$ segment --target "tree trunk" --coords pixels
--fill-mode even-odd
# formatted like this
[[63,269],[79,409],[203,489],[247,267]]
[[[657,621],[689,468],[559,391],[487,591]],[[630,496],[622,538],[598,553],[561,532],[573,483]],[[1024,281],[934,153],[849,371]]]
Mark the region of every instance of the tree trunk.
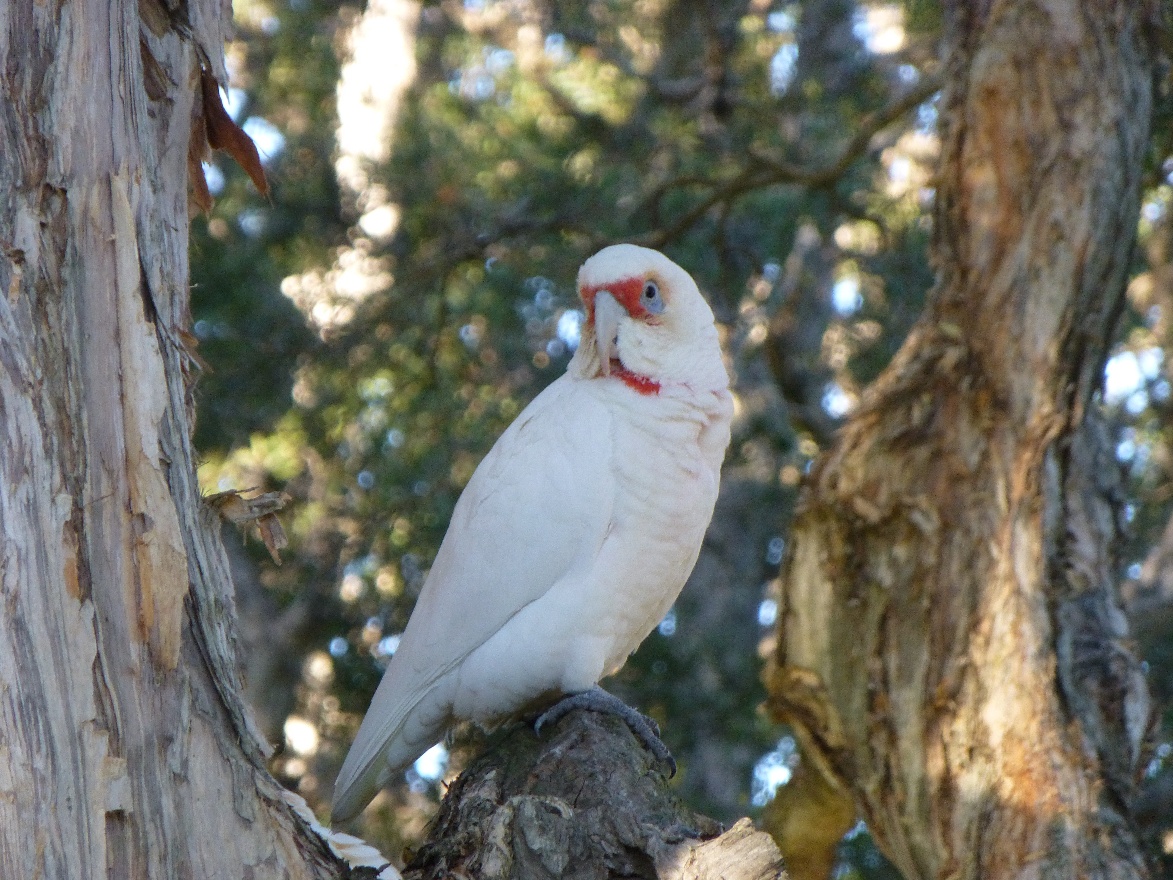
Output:
[[222,46],[230,8],[215,0],[173,3],[50,2],[0,4],[0,66],[5,70],[0,128],[0,524],[3,530],[0,645],[0,876],[64,878],[337,877],[341,866],[291,812],[264,766],[266,749],[242,701],[236,672],[231,584],[215,518],[201,503],[190,442],[192,361],[184,341],[188,321],[188,149],[194,120],[201,119],[200,65],[223,81]]
[[449,790],[428,839],[403,872],[406,880],[441,880],[452,877],[474,877],[480,880],[604,880],[608,878],[643,878],[653,880],[784,880],[781,858],[771,838],[743,818],[729,830],[685,807],[669,790],[661,768],[619,718],[577,709],[538,738],[529,725],[517,725],[465,770]]
[[1150,712],[1144,679],[1129,644],[1116,590],[1120,475],[1093,399],[1121,303],[1137,221],[1139,180],[1152,107],[1155,11],[1142,3],[1066,0],[950,4],[946,32],[947,85],[941,101],[942,155],[937,185],[934,254],[939,277],[925,314],[885,373],[870,388],[833,449],[813,470],[785,560],[776,658],[769,676],[772,709],[795,727],[808,761],[851,792],[882,848],[907,878],[1145,877],[1148,872],[1130,813]]

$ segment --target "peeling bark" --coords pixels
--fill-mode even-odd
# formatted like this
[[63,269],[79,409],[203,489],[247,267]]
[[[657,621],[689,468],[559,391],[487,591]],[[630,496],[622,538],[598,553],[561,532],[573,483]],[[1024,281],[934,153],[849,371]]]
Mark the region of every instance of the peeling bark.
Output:
[[774,713],[793,724],[809,761],[838,785],[847,786],[885,853],[908,878],[1148,877],[1131,810],[1150,718],[1149,700],[1116,591],[1120,476],[1093,400],[1121,302],[1135,235],[1141,162],[1148,139],[1154,69],[1153,12],[1144,3],[996,2],[953,3],[947,21],[948,84],[941,100],[942,140],[934,248],[938,279],[925,314],[811,475],[784,566],[777,650],[768,684]]
[[188,322],[188,150],[193,119],[198,119],[201,68],[223,80],[222,47],[230,12],[227,3],[197,0],[182,5],[49,2],[0,4],[0,64],[5,72],[0,114],[0,439],[0,598],[0,876],[66,878],[339,877],[339,864],[292,814],[262,764],[269,748],[255,730],[237,678],[231,584],[215,517],[201,502],[190,443],[192,358],[183,341]]
[[784,876],[780,856],[771,839],[743,819],[723,834],[720,825],[686,808],[670,791],[662,771],[619,718],[576,709],[539,739],[528,724],[515,726],[487,753],[475,761],[450,788],[428,839],[403,872],[406,880],[455,877],[588,880],[624,877],[657,880],[775,880]]
[[808,761],[801,761],[787,784],[779,788],[761,816],[762,827],[777,843],[791,877],[795,880],[826,880],[831,877],[838,858],[838,847],[844,836],[857,822],[856,808],[849,791],[822,773]]

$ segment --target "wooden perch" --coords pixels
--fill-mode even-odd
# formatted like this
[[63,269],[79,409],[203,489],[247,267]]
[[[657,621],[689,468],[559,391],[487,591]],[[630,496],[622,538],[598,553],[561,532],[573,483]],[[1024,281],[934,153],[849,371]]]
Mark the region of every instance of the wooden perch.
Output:
[[473,762],[450,788],[427,840],[404,871],[405,880],[470,876],[487,880],[558,878],[589,880],[617,877],[657,880],[774,880],[785,876],[780,855],[771,838],[744,819],[725,832],[719,823],[691,811],[671,791],[662,770],[620,719],[578,709],[537,737],[529,725],[517,725],[492,749]]

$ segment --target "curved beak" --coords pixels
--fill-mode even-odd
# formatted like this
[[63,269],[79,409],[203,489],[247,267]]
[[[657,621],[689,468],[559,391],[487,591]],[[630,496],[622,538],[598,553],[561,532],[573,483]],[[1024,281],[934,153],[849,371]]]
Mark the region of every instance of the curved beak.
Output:
[[595,339],[603,376],[609,375],[611,358],[618,356],[617,347],[617,334],[620,320],[628,314],[608,290],[599,290],[594,299],[594,319]]

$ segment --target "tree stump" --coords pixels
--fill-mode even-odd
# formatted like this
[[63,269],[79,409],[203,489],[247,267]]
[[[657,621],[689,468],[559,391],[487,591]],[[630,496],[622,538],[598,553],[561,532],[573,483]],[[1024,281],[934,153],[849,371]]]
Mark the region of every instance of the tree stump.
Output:
[[578,709],[537,737],[528,724],[514,726],[493,748],[474,761],[451,786],[427,840],[403,872],[406,880],[453,877],[597,880],[622,877],[655,880],[775,880],[785,876],[780,855],[772,840],[744,818],[727,831],[717,822],[692,811],[672,793],[662,768],[619,718]]

